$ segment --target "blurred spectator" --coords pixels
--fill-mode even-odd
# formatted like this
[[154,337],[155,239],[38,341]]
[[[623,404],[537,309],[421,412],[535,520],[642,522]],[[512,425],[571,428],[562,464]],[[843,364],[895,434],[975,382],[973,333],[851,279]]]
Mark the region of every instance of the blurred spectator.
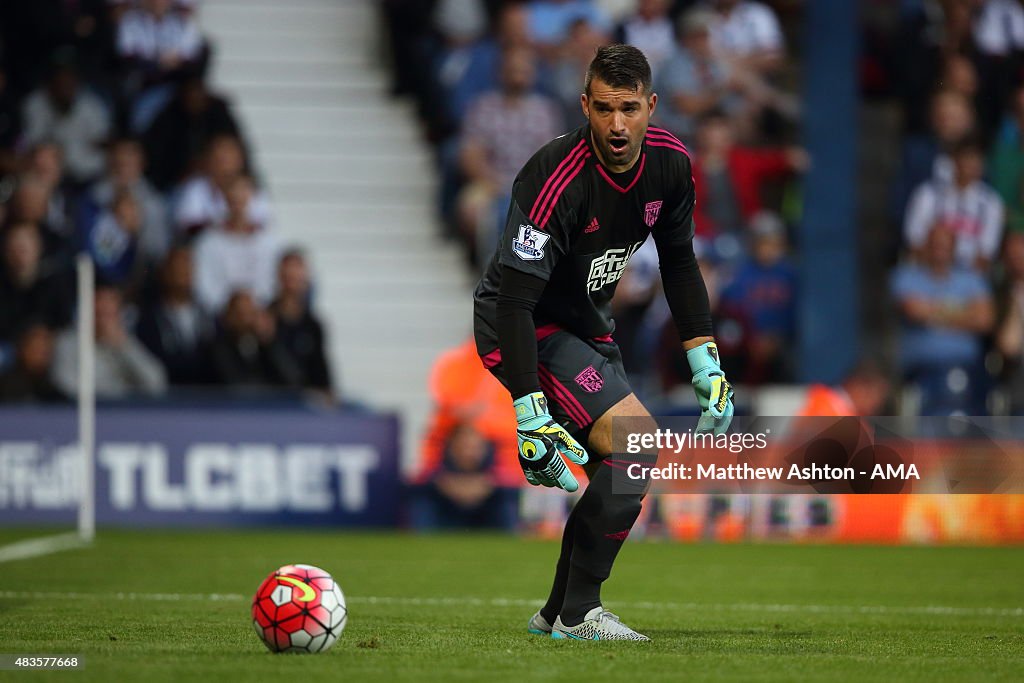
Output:
[[1006,228],[1010,231],[1024,231],[1024,86],[1015,91],[1010,111],[994,143],[989,164],[991,183],[1003,200],[1006,210]]
[[1024,10],[1019,3],[1012,0],[974,0],[973,4],[977,8],[974,14],[972,29],[974,41],[980,53],[987,56],[1009,57],[1024,50]]
[[980,88],[978,100],[978,115],[985,131],[994,130],[998,125],[1013,87],[1019,84],[1024,46],[1024,10],[1018,0],[974,0],[966,3],[972,11],[971,31],[973,40],[973,52],[980,78]]
[[[463,33],[457,33],[452,26],[441,32],[451,38],[442,49],[437,63],[436,76],[439,85],[443,90],[443,99],[451,125],[460,127],[471,102],[486,92],[495,89],[498,84],[500,51],[518,48],[529,48],[528,11],[525,3],[511,3],[502,6],[497,19],[496,36],[476,35],[477,27],[458,24]],[[453,12],[461,0],[439,4],[437,21],[451,21],[442,12]]]
[[515,49],[502,53],[500,90],[486,93],[473,103],[467,115],[462,140],[460,161],[467,183],[459,200],[459,224],[474,254],[488,254],[493,250],[509,200],[513,180],[520,169],[537,149],[564,131],[558,105],[549,98],[531,91],[535,77],[535,60],[527,50]]
[[[433,15],[433,24],[440,42],[436,49],[429,50],[436,53],[435,62],[429,65],[430,80],[419,87],[420,115],[426,124],[428,137],[436,142],[446,139],[456,132],[468,101],[493,84],[497,54],[495,41],[487,37],[488,17],[483,0],[438,0]],[[467,99],[467,91],[477,90]]]
[[580,96],[582,92],[581,74],[585,74],[597,48],[609,42],[608,37],[583,18],[571,23],[566,41],[562,45],[558,57],[553,60],[550,89],[557,98],[559,102],[566,121],[575,122],[580,120],[581,112]]
[[173,10],[173,0],[141,0],[138,6],[125,12],[119,19],[117,33],[117,53],[122,63],[124,88],[133,102],[132,128],[136,133],[145,130],[154,117],[173,95],[172,79],[192,69],[198,69],[203,57],[203,40],[197,24],[190,14]]
[[56,387],[49,375],[53,356],[53,334],[45,325],[35,324],[26,328],[19,337],[14,365],[7,371],[0,375],[0,403],[14,403],[57,402],[69,400],[67,396]]
[[[810,163],[807,153],[799,147],[753,147],[737,144],[733,125],[728,118],[714,112],[701,120],[697,133],[697,148],[693,168],[697,197],[694,216],[697,233],[706,237],[730,235],[734,241],[744,227],[764,206],[765,187],[769,183],[782,181],[794,173],[806,170]],[[739,252],[736,247],[727,248],[720,244],[719,248],[727,258]]]
[[[192,169],[193,163],[212,146],[211,141],[220,136],[231,136],[237,139],[241,132],[227,101],[209,91],[201,77],[189,77],[179,85],[175,96],[157,116],[143,136],[148,163],[147,174],[157,188],[162,191],[169,191],[185,178]],[[241,170],[244,165],[244,155],[241,164],[234,172]]]
[[0,64],[0,177],[15,171],[17,161],[15,153],[15,147],[21,136],[21,118],[18,98],[11,92],[6,73]]
[[41,263],[42,251],[42,241],[38,228],[30,223],[13,223],[3,233],[3,261],[0,273],[0,343],[14,341],[30,323],[39,322],[53,329],[64,327],[72,319],[73,296],[60,274],[45,271]]
[[994,346],[1003,359],[1003,382],[1008,395],[1010,406],[1009,415],[1020,415],[1024,409],[1024,233],[1009,233],[1005,241],[1003,261],[1005,272],[1005,279],[1000,289],[997,324],[994,337]]
[[666,61],[656,78],[655,89],[662,97],[656,116],[659,123],[683,139],[690,139],[696,130],[696,120],[701,116],[717,110],[731,117],[739,112],[742,106],[742,99],[738,92],[738,84],[731,79],[727,64],[713,53],[710,37],[711,17],[707,12],[692,11],[680,20],[678,47]]
[[763,74],[775,72],[782,64],[785,56],[782,31],[773,10],[765,4],[744,0],[710,0],[708,6],[712,11],[711,42],[715,52],[727,60],[734,70]]
[[74,60],[90,80],[101,80],[110,43],[112,39],[107,19],[109,9],[107,0],[32,0],[0,3],[0,42],[4,44],[3,56],[16,91],[23,93],[28,91],[43,77],[46,66],[56,52],[62,60]]
[[204,232],[195,243],[196,272],[195,289],[197,302],[213,315],[222,310],[231,293],[239,289],[247,289],[261,307],[269,304],[274,294],[280,249],[279,241],[274,233],[253,220],[252,204],[256,201],[252,179],[241,173],[226,185],[227,215],[222,223]]
[[565,42],[569,34],[570,27],[579,20],[583,20],[601,33],[607,33],[612,27],[609,19],[599,7],[591,0],[534,0],[528,3],[529,11],[529,27],[531,40],[538,46],[544,55],[550,57],[556,52],[560,44]]
[[45,226],[47,232],[63,240],[71,240],[74,236],[73,214],[75,210],[72,191],[65,180],[63,157],[60,147],[56,143],[44,141],[32,147],[27,154],[24,184],[36,184],[39,191],[28,200],[28,204],[19,208],[24,214],[18,219],[40,223]]
[[893,275],[892,290],[905,322],[901,338],[900,358],[905,378],[918,386],[922,393],[921,415],[947,415],[957,411],[973,415],[979,414],[984,410],[982,356],[982,337],[992,329],[994,321],[994,307],[987,282],[979,273],[956,263],[957,234],[941,222],[931,229],[923,246],[920,263],[902,264]]
[[[50,192],[46,184],[30,176],[22,176],[17,183],[9,205],[7,220],[8,224],[19,223],[27,223],[37,229],[43,249],[42,256],[45,270],[56,270],[69,265],[75,245],[73,235],[63,233],[52,221],[54,204],[51,200]],[[63,215],[57,214],[59,221]]]
[[874,360],[865,358],[857,363],[846,375],[840,384],[836,386],[816,384],[810,386],[804,404],[796,414],[800,416],[877,416],[884,409],[892,388],[889,374],[883,366]]
[[977,98],[979,87],[977,71],[969,58],[960,54],[951,54],[945,57],[940,82],[944,88],[961,95],[973,103]]
[[[246,161],[244,147],[237,137],[230,135],[220,135],[210,140],[205,152],[202,172],[184,183],[179,192],[174,207],[174,220],[178,231],[194,235],[211,226],[225,221],[229,211],[226,196],[229,188],[241,174],[246,173]],[[265,227],[269,221],[269,203],[264,193],[252,187],[250,178],[251,197],[248,203],[247,217],[249,221],[260,227]]]
[[482,95],[498,88],[500,52],[517,49],[530,49],[527,7],[525,3],[511,3],[502,6],[498,12],[496,37],[487,36],[467,45],[447,45],[441,49],[433,76],[442,92],[437,107],[446,111],[443,134],[448,136],[439,144],[438,153],[441,173],[440,210],[447,234],[458,236],[458,222],[455,217],[457,198],[463,179],[459,166],[460,142],[459,133],[471,104]]
[[510,531],[516,529],[519,487],[502,487],[494,480],[495,446],[469,424],[460,424],[453,429],[445,445],[442,460],[436,468],[422,473],[420,479],[421,483],[413,489],[410,504],[410,520],[413,527],[421,531],[437,529],[470,528],[486,528]]
[[106,174],[91,189],[89,198],[98,207],[109,207],[118,193],[129,192],[141,211],[141,228],[139,236],[139,247],[146,262],[154,262],[162,259],[168,248],[170,240],[166,203],[144,176],[145,161],[143,149],[138,141],[128,138],[121,138],[113,143],[110,147]]
[[716,20],[711,13],[698,9],[683,16],[680,23],[680,42],[675,52],[664,63],[655,87],[664,98],[656,119],[678,136],[686,138],[693,135],[698,117],[718,110],[730,118],[742,133],[740,137],[747,139],[757,136],[761,115],[768,110],[781,111],[788,119],[795,116],[796,108],[792,99],[768,84],[757,71],[746,67],[740,62],[730,62],[726,56],[713,48],[712,30]]
[[975,128],[975,114],[970,102],[963,94],[950,90],[940,90],[932,96],[929,113],[929,127],[927,131],[908,135],[904,138],[900,174],[896,184],[895,208],[897,216],[902,219],[911,195],[922,184],[931,180],[951,181],[953,176],[953,165],[948,155],[952,148],[972,134]]
[[516,417],[510,402],[508,392],[482,364],[472,338],[464,343],[441,354],[431,369],[428,386],[434,410],[427,431],[422,443],[420,472],[431,472],[441,467],[444,451],[453,431],[461,424],[469,425],[495,447],[495,470],[499,483],[504,486],[517,486],[522,477],[518,462],[518,444],[515,434]]
[[311,309],[311,292],[309,272],[304,254],[296,249],[290,249],[280,256],[277,273],[277,295],[270,309],[276,318],[277,334],[282,344],[302,370],[302,386],[329,394],[332,388],[331,376],[324,348],[324,331],[321,322]]
[[156,300],[143,307],[137,324],[136,333],[139,340],[164,364],[171,385],[198,385],[210,383],[213,373],[210,356],[210,345],[214,336],[213,320],[196,302],[193,293],[193,253],[188,247],[180,246],[171,249],[161,267],[159,289]]
[[615,41],[631,45],[640,49],[648,59],[654,73],[657,74],[659,67],[675,50],[675,28],[669,13],[671,0],[637,0],[635,12],[619,25],[614,32]]
[[[101,285],[96,288],[94,301],[95,345],[94,359],[96,396],[102,399],[116,399],[136,395],[156,396],[165,393],[167,382],[165,371],[159,361],[126,328],[123,318],[121,292],[113,287]],[[57,337],[52,375],[53,381],[68,396],[77,396],[79,376],[78,331],[72,326]]]
[[934,225],[941,224],[951,229],[956,236],[956,258],[959,265],[976,268],[984,273],[996,255],[1002,239],[1004,208],[999,196],[984,180],[984,155],[977,143],[968,140],[958,144],[952,152],[954,168],[952,182],[934,179],[925,183],[915,191],[908,206],[904,228],[904,236],[911,249],[917,251],[921,249]]
[[251,294],[243,289],[231,293],[220,322],[220,327],[212,347],[214,374],[220,383],[238,388],[301,387],[302,371],[277,337],[274,317],[267,311],[259,307]]
[[102,171],[104,160],[102,147],[111,129],[110,115],[101,100],[81,85],[76,69],[69,63],[56,64],[46,83],[27,97],[23,105],[24,141],[31,145],[50,139],[57,142],[63,151],[64,161],[70,179],[80,185],[95,179]]
[[765,211],[753,216],[750,225],[751,257],[739,266],[734,279],[723,291],[721,304],[724,309],[738,311],[750,324],[744,347],[745,367],[736,380],[751,384],[788,380],[791,369],[785,366],[788,349],[792,348],[796,327],[796,300],[798,281],[796,269],[789,260],[785,226],[777,215]]
[[143,226],[140,206],[131,192],[126,189],[117,192],[109,206],[99,213],[83,234],[83,247],[91,257],[96,267],[96,275],[99,280],[118,286],[131,295],[135,293],[144,275],[144,261],[141,255],[140,240]]

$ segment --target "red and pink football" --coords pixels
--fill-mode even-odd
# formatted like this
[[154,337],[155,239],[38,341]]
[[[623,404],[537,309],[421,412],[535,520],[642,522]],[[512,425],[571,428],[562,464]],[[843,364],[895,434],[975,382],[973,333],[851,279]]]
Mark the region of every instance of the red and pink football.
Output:
[[254,629],[266,646],[273,652],[314,653],[326,651],[338,640],[347,622],[347,609],[343,593],[329,573],[312,565],[296,564],[282,567],[269,575],[258,588],[252,603],[252,616]]

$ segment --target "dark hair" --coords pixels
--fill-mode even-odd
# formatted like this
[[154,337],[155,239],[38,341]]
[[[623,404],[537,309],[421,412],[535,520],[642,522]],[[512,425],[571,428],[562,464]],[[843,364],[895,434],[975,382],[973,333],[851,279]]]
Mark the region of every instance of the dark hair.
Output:
[[635,47],[623,44],[613,44],[598,48],[595,56],[588,68],[585,81],[585,92],[589,95],[592,81],[596,78],[614,88],[629,88],[637,92],[651,94],[652,78],[651,68],[643,53]]

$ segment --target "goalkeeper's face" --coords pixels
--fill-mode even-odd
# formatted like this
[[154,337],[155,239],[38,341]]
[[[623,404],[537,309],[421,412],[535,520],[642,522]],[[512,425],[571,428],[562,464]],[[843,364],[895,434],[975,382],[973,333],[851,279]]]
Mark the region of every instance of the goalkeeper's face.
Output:
[[603,164],[615,173],[630,169],[638,158],[651,116],[657,104],[657,95],[625,87],[613,87],[596,77],[591,83],[589,93],[582,94],[581,101],[583,110],[590,123],[594,145]]

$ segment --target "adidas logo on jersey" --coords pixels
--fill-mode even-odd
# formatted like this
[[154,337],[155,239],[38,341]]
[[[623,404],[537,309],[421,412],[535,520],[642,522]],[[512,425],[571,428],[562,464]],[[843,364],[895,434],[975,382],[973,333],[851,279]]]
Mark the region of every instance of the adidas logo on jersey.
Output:
[[587,234],[592,233],[598,231],[601,227],[596,216],[591,219],[591,220],[587,227],[585,228],[584,233]]

